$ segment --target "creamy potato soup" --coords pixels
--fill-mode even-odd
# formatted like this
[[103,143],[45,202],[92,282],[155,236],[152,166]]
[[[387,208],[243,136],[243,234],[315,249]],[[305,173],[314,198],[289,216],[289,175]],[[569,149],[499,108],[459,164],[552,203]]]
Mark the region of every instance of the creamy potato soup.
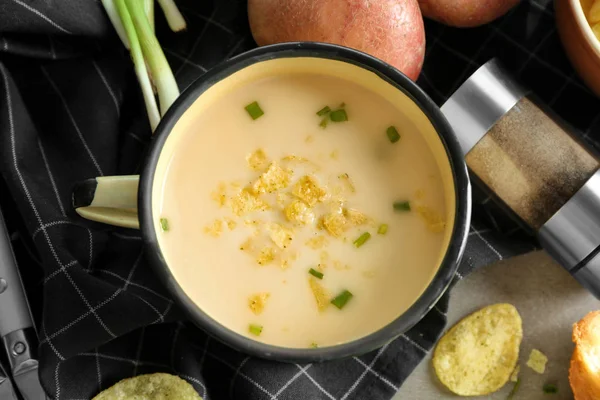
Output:
[[447,196],[439,165],[424,137],[404,112],[379,94],[342,77],[300,72],[249,79],[217,95],[198,112],[188,111],[187,124],[164,149],[164,173],[157,178],[156,224],[161,251],[182,289],[208,315],[235,332],[269,344],[298,348],[322,347],[352,341],[387,325],[409,308],[427,287],[437,270],[446,247],[449,229]]

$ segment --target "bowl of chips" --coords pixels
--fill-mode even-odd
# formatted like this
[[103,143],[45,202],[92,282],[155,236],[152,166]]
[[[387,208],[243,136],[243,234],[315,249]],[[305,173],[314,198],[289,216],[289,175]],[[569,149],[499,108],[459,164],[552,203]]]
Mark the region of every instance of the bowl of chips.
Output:
[[600,0],[555,0],[555,14],[558,31],[567,55],[578,74],[595,93],[600,96]]

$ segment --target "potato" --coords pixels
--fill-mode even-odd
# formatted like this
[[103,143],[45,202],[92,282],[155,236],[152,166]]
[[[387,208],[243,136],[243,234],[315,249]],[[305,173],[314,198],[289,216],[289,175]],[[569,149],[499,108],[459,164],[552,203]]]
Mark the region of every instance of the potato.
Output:
[[332,43],[349,47],[365,52],[391,64],[412,79],[416,81],[422,67],[425,51],[425,36],[423,19],[416,0],[248,0],[249,20],[253,36],[258,45],[263,45],[293,41],[312,41]]
[[422,12],[424,16],[443,23],[450,26],[459,27],[473,27],[486,24],[504,15],[512,8],[519,3],[519,0],[418,0]]
[[189,383],[176,376],[164,373],[156,373],[154,374],[142,375],[122,380],[113,386],[105,390],[91,400],[176,400],[202,400],[198,394]]
[[432,362],[436,375],[443,384],[454,393],[463,396],[473,396],[484,395],[494,392],[506,384],[515,369],[518,360],[519,348],[523,335],[521,318],[515,307],[509,304],[495,304],[484,308],[466,317],[450,329],[440,340],[435,348]]

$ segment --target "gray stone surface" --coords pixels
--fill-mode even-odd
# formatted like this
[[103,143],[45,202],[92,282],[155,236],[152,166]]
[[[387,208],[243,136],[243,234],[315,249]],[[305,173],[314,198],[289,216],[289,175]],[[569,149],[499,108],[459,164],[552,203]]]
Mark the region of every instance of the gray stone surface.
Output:
[[[572,324],[576,322],[588,312],[600,308],[600,302],[584,290],[560,266],[555,263],[543,252],[536,252],[502,261],[476,271],[457,284],[451,294],[447,328],[451,326],[463,317],[486,305],[502,302],[507,302],[516,306],[523,319],[524,338],[520,349],[521,385],[514,400],[527,399],[561,400],[573,398],[568,382],[568,374],[569,362],[573,347],[571,340]],[[393,400],[458,399],[439,383],[431,367],[431,356],[424,359],[407,380]],[[525,365],[532,348],[537,348],[550,358],[544,375],[537,374]],[[512,387],[511,382],[494,394],[478,398],[505,400]],[[542,387],[546,382],[558,385],[559,391],[557,395],[543,394]]]

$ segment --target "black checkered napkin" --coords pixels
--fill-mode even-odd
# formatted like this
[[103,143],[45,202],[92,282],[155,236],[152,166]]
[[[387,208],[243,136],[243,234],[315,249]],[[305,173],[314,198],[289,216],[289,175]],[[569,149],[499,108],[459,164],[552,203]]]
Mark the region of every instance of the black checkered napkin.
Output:
[[[6,184],[0,187],[0,201],[9,220],[17,254],[37,318],[41,340],[41,379],[50,396],[59,399],[87,399],[123,378],[159,370],[174,373],[189,381],[205,399],[390,399],[435,342],[444,327],[448,300],[446,295],[415,328],[375,352],[340,361],[305,365],[283,364],[252,358],[226,347],[182,319],[168,294],[147,266],[138,232],[104,227],[87,228],[79,225],[69,206],[73,183],[92,176],[137,173],[150,133],[129,57],[121,48],[108,23],[99,2],[6,0],[0,2],[0,170]],[[549,0],[525,1],[506,17],[481,28],[458,30],[427,21],[427,58],[419,83],[440,105],[468,76],[491,57],[498,56],[509,69],[594,145],[600,120],[600,103],[578,79],[565,57],[555,30],[553,7]],[[254,46],[247,24],[246,5],[242,0],[181,0],[177,1],[190,26],[185,34],[170,33],[160,15],[157,24],[165,52],[182,88],[219,62]],[[476,191],[473,221],[465,256],[456,277],[457,281],[474,269],[535,248],[532,241],[496,208],[487,195]]]

